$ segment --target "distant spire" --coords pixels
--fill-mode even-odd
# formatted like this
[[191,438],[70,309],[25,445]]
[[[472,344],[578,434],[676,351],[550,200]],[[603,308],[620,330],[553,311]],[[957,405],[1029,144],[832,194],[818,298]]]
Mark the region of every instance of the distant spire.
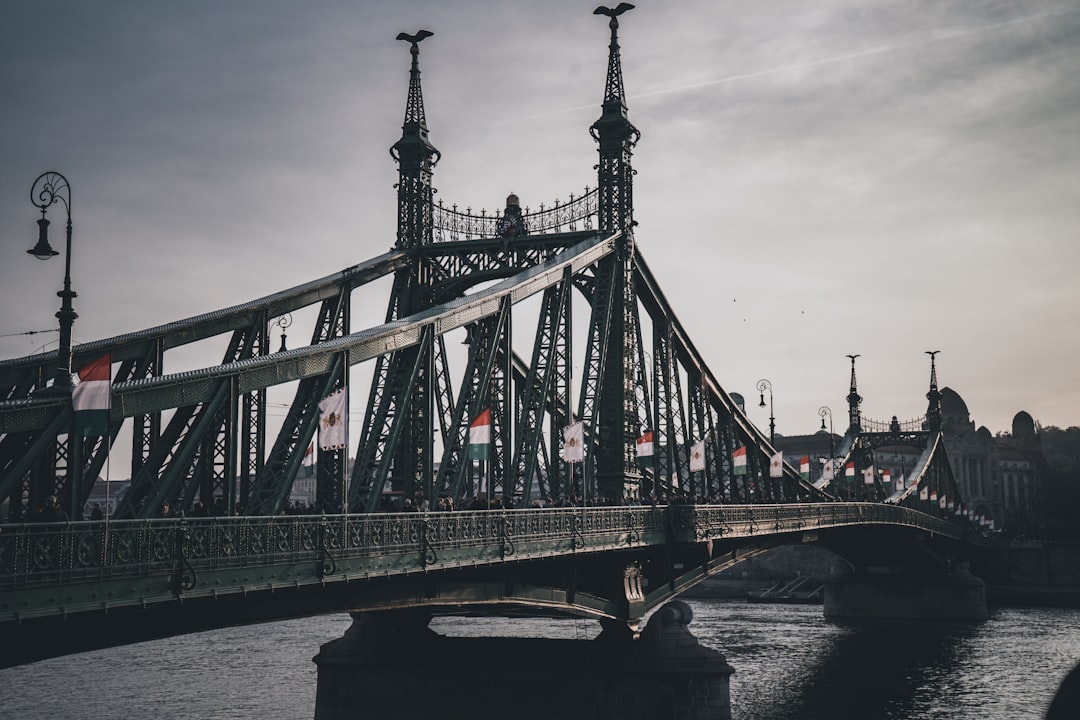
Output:
[[860,406],[862,399],[857,392],[857,386],[855,368],[855,359],[861,355],[855,354],[846,356],[851,359],[851,369],[850,390],[847,398],[849,406],[849,432],[857,432],[861,431],[861,417]]
[[925,351],[931,358],[931,370],[930,389],[926,396],[928,400],[927,419],[928,428],[931,433],[936,433],[940,431],[942,427],[942,404],[941,406],[942,395],[939,391],[937,382],[935,357],[940,351],[937,350],[933,351]]

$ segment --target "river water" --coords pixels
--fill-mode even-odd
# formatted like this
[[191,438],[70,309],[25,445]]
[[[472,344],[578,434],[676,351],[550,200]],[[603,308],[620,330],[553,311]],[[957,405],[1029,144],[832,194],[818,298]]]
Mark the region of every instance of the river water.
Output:
[[[1039,720],[1063,676],[1080,661],[1080,609],[1000,609],[982,624],[911,623],[880,625],[842,625],[823,621],[821,606],[752,604],[734,601],[696,599],[689,601],[695,616],[689,628],[703,643],[722,652],[736,671],[730,684],[734,720]],[[15,720],[95,719],[126,720],[306,720],[313,717],[317,670],[311,660],[321,644],[341,636],[351,622],[347,616],[326,616],[208,632],[65,657],[0,671],[0,718]],[[597,623],[578,620],[490,620],[435,619],[432,628],[449,635],[516,635],[530,637],[591,638],[599,632]],[[513,720],[512,711],[501,716]]]

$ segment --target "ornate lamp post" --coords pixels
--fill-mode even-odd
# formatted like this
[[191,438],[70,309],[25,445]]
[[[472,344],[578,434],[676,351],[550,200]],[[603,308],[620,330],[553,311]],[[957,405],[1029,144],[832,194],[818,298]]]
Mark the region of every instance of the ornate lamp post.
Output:
[[821,418],[821,430],[826,430],[825,419],[826,415],[829,419],[829,425],[828,429],[830,445],[830,459],[832,459],[834,455],[833,432],[833,423],[831,409],[825,405],[818,409],[818,413]]
[[772,386],[770,381],[766,379],[760,379],[757,384],[757,388],[760,394],[760,400],[759,407],[764,408],[766,405],[764,397],[764,393],[767,389],[769,393],[770,429],[770,444],[774,444],[775,428],[775,420],[773,412],[773,401]]
[[278,352],[284,352],[287,350],[286,341],[286,329],[292,325],[292,318],[291,313],[285,313],[285,314],[277,318],[271,323],[271,327],[278,327],[281,332],[281,343]]
[[78,316],[73,308],[72,299],[78,295],[71,289],[71,246],[72,230],[70,186],[66,178],[58,172],[45,172],[35,180],[31,192],[32,203],[41,210],[41,217],[37,222],[40,231],[37,244],[27,252],[42,260],[46,260],[58,254],[48,243],[48,227],[50,223],[46,216],[48,207],[59,201],[63,203],[67,214],[64,287],[56,294],[62,299],[61,308],[56,314],[60,327],[58,362],[51,391],[59,393],[71,393],[72,349],[71,339],[73,322]]

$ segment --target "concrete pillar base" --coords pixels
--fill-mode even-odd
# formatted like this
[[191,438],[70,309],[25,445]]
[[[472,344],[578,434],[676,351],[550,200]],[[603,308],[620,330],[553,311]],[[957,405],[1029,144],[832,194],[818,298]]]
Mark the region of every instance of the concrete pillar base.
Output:
[[824,602],[825,619],[923,619],[980,621],[988,618],[985,582],[971,574],[967,564],[961,564],[945,577],[923,577],[902,573],[885,571],[849,574],[831,578],[825,583]]
[[638,639],[623,623],[605,622],[603,632],[593,641],[508,638],[454,638],[441,636],[417,624],[388,623],[378,614],[354,614],[354,624],[341,639],[325,644],[314,659],[319,668],[315,720],[354,720],[393,717],[492,718],[523,720],[558,717],[576,720],[730,720],[729,678],[733,670],[720,653],[700,645],[686,627],[693,615],[686,603],[673,601],[656,612]]

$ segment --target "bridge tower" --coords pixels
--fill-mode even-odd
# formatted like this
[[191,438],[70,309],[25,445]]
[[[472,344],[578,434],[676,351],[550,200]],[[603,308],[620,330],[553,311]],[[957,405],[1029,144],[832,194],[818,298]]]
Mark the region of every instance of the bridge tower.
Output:
[[589,387],[583,392],[580,416],[587,430],[592,429],[590,458],[595,458],[593,491],[601,495],[620,497],[637,494],[641,476],[635,465],[635,442],[640,430],[638,391],[639,379],[638,322],[634,275],[632,150],[640,138],[640,131],[628,120],[618,39],[619,16],[635,6],[621,2],[614,10],[601,5],[593,13],[609,17],[610,38],[608,64],[601,117],[590,126],[590,134],[599,146],[598,181],[599,194],[598,223],[601,230],[623,232],[619,252],[604,261],[597,273],[598,284],[594,298],[587,353],[587,379],[598,379],[596,406],[590,409]]
[[[418,345],[378,358],[350,486],[349,504],[353,510],[376,501],[388,477],[396,490],[422,490],[426,498],[433,498],[434,418],[435,365],[445,355],[442,339],[427,333]],[[433,170],[442,155],[429,140],[419,70],[419,43],[434,33],[423,29],[414,34],[399,33],[397,39],[409,42],[411,58],[408,93],[401,137],[389,150],[399,167],[397,190],[397,233],[395,249],[414,251],[433,243]],[[413,252],[409,264],[396,272],[385,320],[390,322],[432,306],[432,266],[420,252]]]
[[858,394],[855,369],[855,360],[859,355],[855,354],[846,356],[851,359],[851,368],[850,389],[847,398],[849,406],[849,423],[848,434],[856,435],[861,432],[861,413],[860,406],[863,398]]
[[942,395],[938,389],[936,374],[936,369],[935,356],[941,351],[925,351],[931,357],[931,367],[930,388],[926,396],[928,400],[927,417],[927,429],[933,435],[938,434],[942,428],[942,407],[941,405]]

